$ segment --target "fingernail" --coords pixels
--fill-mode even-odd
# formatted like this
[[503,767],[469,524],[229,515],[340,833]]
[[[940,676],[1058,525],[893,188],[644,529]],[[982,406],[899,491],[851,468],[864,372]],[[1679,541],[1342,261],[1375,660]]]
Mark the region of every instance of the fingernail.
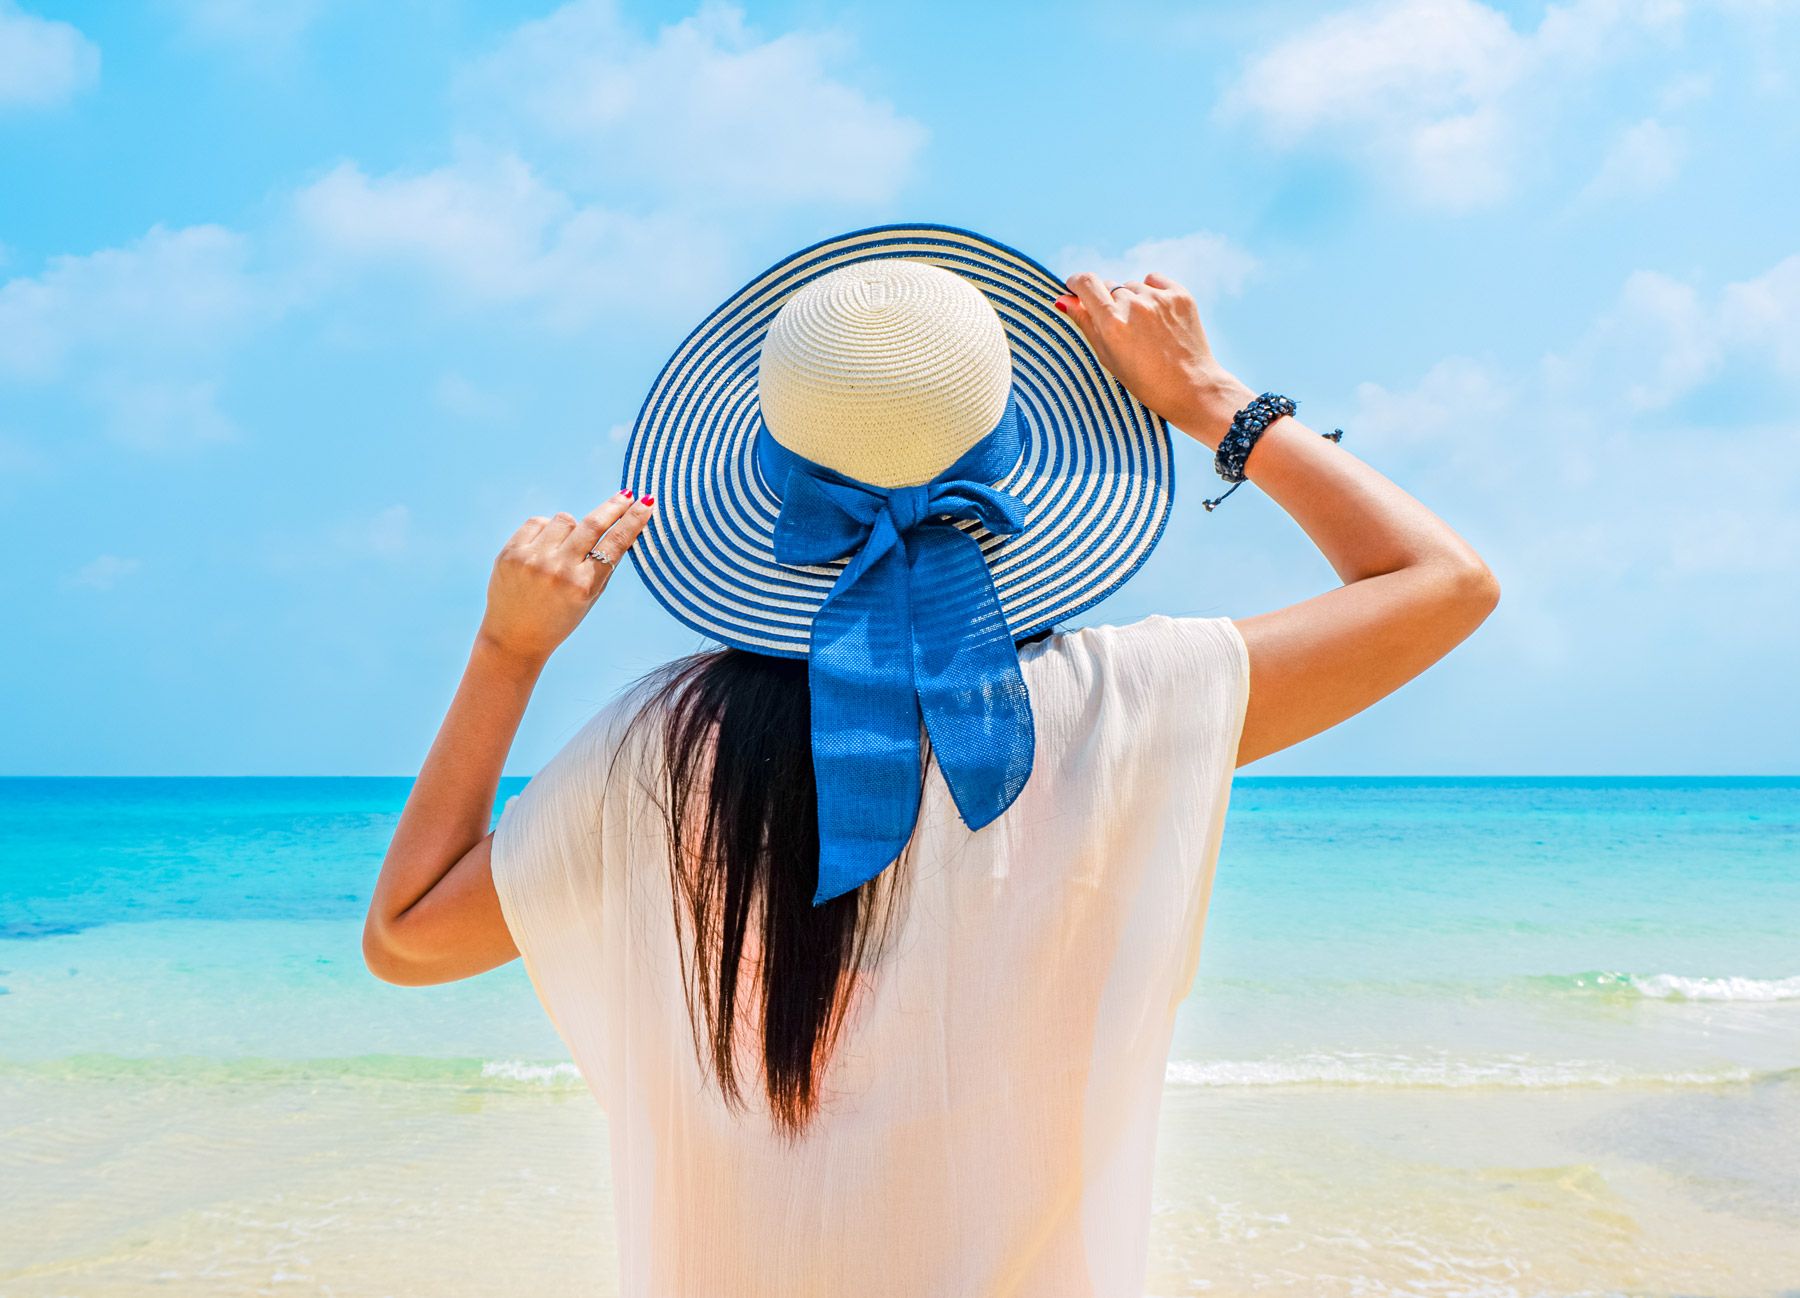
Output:
[[640,503],[649,508],[655,504],[655,497],[651,495],[647,495],[642,498]]
[[1064,298],[1059,297],[1053,301],[1053,306],[1058,310],[1067,314],[1067,307]]
[[635,494],[629,489],[621,489],[619,495],[626,498],[631,498]]

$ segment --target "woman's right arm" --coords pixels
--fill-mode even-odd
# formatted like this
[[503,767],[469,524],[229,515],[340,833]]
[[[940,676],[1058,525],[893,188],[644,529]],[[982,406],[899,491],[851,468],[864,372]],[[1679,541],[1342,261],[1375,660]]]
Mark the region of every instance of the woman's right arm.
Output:
[[[1241,766],[1309,738],[1360,712],[1430,667],[1474,631],[1498,603],[1499,582],[1469,544],[1424,505],[1355,456],[1288,415],[1268,426],[1245,463],[1246,475],[1300,524],[1345,584],[1291,606],[1235,621],[1249,649],[1252,686],[1236,763]],[[1256,395],[1214,359],[1191,295],[1173,281],[1153,273],[1114,292],[1094,274],[1077,274],[1057,304],[1074,318],[1110,372],[1145,404],[1213,450],[1236,412]]]

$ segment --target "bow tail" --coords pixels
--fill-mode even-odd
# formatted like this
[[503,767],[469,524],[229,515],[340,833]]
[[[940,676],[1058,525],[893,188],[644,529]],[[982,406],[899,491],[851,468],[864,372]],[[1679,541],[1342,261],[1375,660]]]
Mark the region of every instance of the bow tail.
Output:
[[941,526],[917,529],[906,543],[916,603],[912,613],[913,684],[935,755],[963,821],[973,830],[985,826],[1007,810],[1026,784],[1034,763],[1035,731],[1030,702],[1011,632],[999,603],[986,562],[975,539],[958,528]]
[[814,619],[809,650],[809,685],[820,838],[819,872],[814,906],[850,891],[881,872],[897,858],[911,836],[918,812],[922,777],[919,704],[909,675],[892,667],[911,658],[913,635],[906,588],[905,552],[897,543],[880,555],[853,584],[840,583]]

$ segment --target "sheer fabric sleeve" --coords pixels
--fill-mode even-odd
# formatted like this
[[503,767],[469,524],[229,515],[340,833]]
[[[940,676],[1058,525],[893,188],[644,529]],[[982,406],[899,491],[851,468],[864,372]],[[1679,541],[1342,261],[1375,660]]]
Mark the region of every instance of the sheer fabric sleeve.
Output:
[[1228,617],[1174,617],[1158,614],[1124,626],[1094,628],[1082,634],[1098,637],[1093,651],[1102,661],[1113,741],[1130,750],[1136,789],[1134,808],[1163,822],[1165,836],[1157,855],[1178,874],[1182,913],[1177,941],[1174,1000],[1184,996],[1197,968],[1202,934],[1221,843],[1250,689],[1248,649],[1234,621]]
[[1249,650],[1234,621],[1228,617],[1174,617],[1156,614],[1125,626],[1096,628],[1106,634],[1114,684],[1145,744],[1156,754],[1210,777],[1233,771],[1249,695]]
[[608,708],[593,716],[503,807],[491,843],[491,871],[503,916],[541,1002],[564,1038],[570,990],[591,986],[599,956],[599,934],[606,889],[602,839],[609,772],[616,748],[617,708]]

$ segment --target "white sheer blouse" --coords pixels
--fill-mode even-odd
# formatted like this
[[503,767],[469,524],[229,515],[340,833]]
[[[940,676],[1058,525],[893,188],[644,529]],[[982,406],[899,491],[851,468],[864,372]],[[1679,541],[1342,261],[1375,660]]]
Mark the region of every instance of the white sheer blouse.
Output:
[[644,793],[650,725],[620,744],[631,703],[623,698],[597,714],[504,809],[495,831],[492,868],[503,911],[539,997],[609,1121],[622,1293],[630,1298],[975,1298],[1139,1295],[1143,1292],[1156,1124],[1174,1013],[1194,974],[1249,692],[1248,651],[1231,619],[1157,617],[1055,635],[1020,652],[1036,722],[1035,773],[1009,812],[977,833],[962,825],[939,774],[930,774],[889,943],[861,974],[851,1016],[823,1077],[824,1103],[800,1141],[785,1142],[770,1128],[753,1073],[745,1090],[749,1112],[733,1115],[697,1059],[682,989],[662,813]]

